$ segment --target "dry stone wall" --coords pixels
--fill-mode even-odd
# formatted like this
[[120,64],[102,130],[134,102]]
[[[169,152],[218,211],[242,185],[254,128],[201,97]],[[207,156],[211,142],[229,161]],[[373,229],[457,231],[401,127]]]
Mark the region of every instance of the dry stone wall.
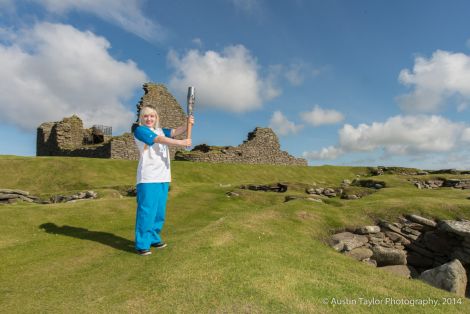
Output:
[[219,147],[221,146],[209,146],[204,144],[196,146],[191,152],[186,152],[182,151],[177,153],[175,157],[176,160],[181,160],[214,163],[236,163],[259,164],[302,165],[307,166],[307,160],[300,158],[296,158],[284,151],[280,151],[280,146],[278,138],[274,132],[269,128],[262,128],[258,127],[248,134],[248,138],[240,145],[235,147],[231,146]]

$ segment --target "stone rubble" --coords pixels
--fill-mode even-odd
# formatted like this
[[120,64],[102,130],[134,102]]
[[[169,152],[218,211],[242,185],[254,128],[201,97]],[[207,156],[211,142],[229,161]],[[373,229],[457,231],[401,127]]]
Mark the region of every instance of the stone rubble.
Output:
[[67,202],[71,202],[79,200],[90,199],[96,199],[99,195],[93,191],[79,192],[75,194],[71,195],[56,195],[52,196],[49,200],[44,200],[36,196],[30,195],[30,193],[26,191],[11,189],[0,189],[0,204],[10,204],[19,201],[24,201],[32,203],[32,202],[42,204],[58,203]]
[[96,199],[98,195],[96,192],[92,191],[87,191],[85,192],[79,192],[72,195],[55,195],[50,198],[50,202],[53,203],[60,203],[75,202],[80,200],[91,199]]
[[392,272],[408,278],[419,278],[435,286],[464,296],[467,282],[467,276],[465,268],[470,269],[470,220],[444,220],[438,222],[415,214],[411,214],[399,218],[399,222],[379,221],[378,225],[364,226],[347,231],[332,235],[327,242],[334,249],[357,260]]
[[459,189],[470,189],[470,179],[458,179],[452,178],[454,179],[431,179],[425,180],[411,179],[410,181],[419,189],[436,189],[444,187],[449,187]]

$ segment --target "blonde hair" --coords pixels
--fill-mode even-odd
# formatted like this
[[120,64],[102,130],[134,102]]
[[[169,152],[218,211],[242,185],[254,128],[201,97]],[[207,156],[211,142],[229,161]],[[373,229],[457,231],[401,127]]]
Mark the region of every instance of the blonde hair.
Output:
[[159,116],[155,108],[149,106],[145,106],[141,108],[140,113],[139,121],[139,125],[145,125],[144,120],[144,115],[152,112],[155,113],[156,119],[155,118],[155,123],[153,127],[155,129],[159,127]]

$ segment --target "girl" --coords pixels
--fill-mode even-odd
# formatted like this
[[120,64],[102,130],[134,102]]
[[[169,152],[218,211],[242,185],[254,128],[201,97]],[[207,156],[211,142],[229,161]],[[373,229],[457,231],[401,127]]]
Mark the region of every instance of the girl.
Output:
[[[137,206],[135,232],[135,248],[140,256],[151,255],[150,247],[162,248],[166,247],[166,243],[162,242],[160,235],[165,219],[166,207],[169,185],[171,181],[170,160],[170,153],[168,145],[188,147],[192,145],[191,139],[176,140],[172,138],[183,133],[188,129],[186,125],[173,129],[159,128],[159,118],[156,110],[152,107],[145,106],[140,110],[139,125],[134,132],[134,136],[140,155],[137,171]],[[194,118],[190,115],[189,123],[194,124]]]

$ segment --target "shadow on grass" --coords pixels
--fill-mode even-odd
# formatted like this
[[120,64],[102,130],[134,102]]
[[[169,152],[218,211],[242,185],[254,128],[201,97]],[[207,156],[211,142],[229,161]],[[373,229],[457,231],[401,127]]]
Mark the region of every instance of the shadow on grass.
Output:
[[76,238],[81,239],[93,241],[127,252],[135,252],[134,246],[134,242],[111,233],[98,231],[91,231],[85,228],[76,227],[64,225],[65,226],[58,226],[53,223],[45,223],[38,226],[42,229],[51,234],[58,234]]

